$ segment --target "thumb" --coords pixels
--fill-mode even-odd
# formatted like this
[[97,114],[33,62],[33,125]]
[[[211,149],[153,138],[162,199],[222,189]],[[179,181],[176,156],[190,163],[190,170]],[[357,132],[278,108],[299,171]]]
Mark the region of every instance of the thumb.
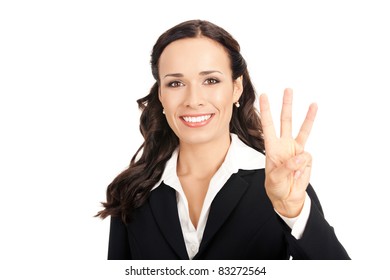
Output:
[[274,169],[270,175],[268,179],[271,184],[276,184],[284,180],[286,180],[286,177],[292,176],[291,178],[297,179],[302,175],[303,171],[307,165],[311,163],[311,158],[310,154],[304,152],[291,158],[288,160],[283,164],[277,168]]

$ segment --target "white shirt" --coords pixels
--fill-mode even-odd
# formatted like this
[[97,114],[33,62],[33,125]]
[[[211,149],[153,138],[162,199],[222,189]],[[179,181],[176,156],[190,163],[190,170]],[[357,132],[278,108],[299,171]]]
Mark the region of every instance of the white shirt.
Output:
[[[176,172],[177,171],[178,147],[173,153],[170,159],[167,161],[165,169],[160,180],[152,189],[152,191],[158,187],[163,182],[172,188],[176,191],[177,205],[180,222],[188,255],[191,260],[198,251],[206,224],[211,204],[214,198],[231,176],[232,174],[237,173],[239,169],[246,170],[265,169],[265,156],[261,153],[248,146],[239,139],[237,135],[231,134],[232,141],[224,161],[212,178],[204,201],[199,219],[197,228],[194,227],[190,218],[189,211],[188,202]],[[281,217],[292,230],[291,234],[297,239],[301,238],[307,222],[310,212],[311,201],[307,193],[304,206],[299,216],[294,218],[287,218],[282,216],[275,210],[277,214]]]

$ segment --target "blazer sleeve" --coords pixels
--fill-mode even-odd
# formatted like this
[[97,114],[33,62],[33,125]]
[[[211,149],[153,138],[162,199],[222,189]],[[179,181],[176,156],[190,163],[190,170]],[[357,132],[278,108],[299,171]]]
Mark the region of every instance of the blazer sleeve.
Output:
[[127,260],[131,259],[131,255],[126,225],[123,222],[120,217],[111,217],[110,226],[109,242],[108,251],[108,260]]
[[311,206],[309,218],[304,232],[301,238],[297,240],[294,236],[291,235],[291,230],[279,216],[279,218],[282,223],[283,228],[286,234],[286,238],[289,246],[290,255],[295,259],[336,260],[345,260],[350,258],[343,246],[338,240],[334,231],[333,227],[329,225],[325,219],[321,205],[315,191],[310,184],[307,189],[307,193],[311,199]]

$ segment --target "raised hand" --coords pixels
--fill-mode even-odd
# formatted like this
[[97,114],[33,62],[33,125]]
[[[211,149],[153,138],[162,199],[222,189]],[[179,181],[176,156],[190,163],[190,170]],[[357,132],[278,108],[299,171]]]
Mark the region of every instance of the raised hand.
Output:
[[292,138],[292,104],[293,94],[291,89],[285,89],[284,94],[281,115],[280,137],[277,137],[271,114],[270,108],[267,96],[264,94],[260,96],[260,109],[265,147],[266,160],[265,175],[265,185],[266,191],[275,209],[282,215],[286,217],[295,217],[299,215],[303,206],[305,198],[305,192],[309,182],[311,171],[312,158],[310,154],[306,152],[304,148],[312,127],[317,111],[317,104],[311,104],[309,108],[305,119],[296,138]]

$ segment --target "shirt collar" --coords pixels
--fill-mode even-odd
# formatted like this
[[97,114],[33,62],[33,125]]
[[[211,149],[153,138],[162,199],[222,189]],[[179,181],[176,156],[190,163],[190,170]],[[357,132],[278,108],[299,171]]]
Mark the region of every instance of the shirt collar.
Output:
[[[236,134],[231,133],[231,144],[229,148],[228,152],[223,163],[217,173],[220,171],[227,173],[231,175],[238,172],[239,169],[246,170],[252,170],[265,168],[265,156],[261,153],[250,147],[240,140]],[[177,162],[179,150],[180,149],[176,148],[171,157],[167,162],[164,171],[160,180],[152,189],[153,190],[160,186],[162,182],[179,192],[183,192],[176,172],[177,168]]]

